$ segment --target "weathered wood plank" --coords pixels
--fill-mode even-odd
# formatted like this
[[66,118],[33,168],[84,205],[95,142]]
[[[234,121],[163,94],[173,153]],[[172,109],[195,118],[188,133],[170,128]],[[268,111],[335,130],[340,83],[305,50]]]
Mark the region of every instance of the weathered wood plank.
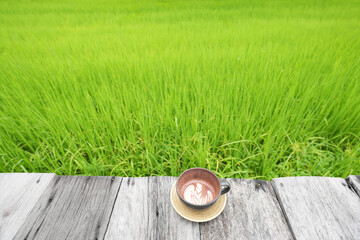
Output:
[[50,239],[54,240],[59,239],[103,239],[107,228],[109,219],[115,202],[122,178],[108,177],[67,176],[59,176],[54,178],[16,235],[14,239]]
[[360,176],[352,175],[350,175],[346,180],[348,183],[355,191],[358,195],[360,198]]
[[25,173],[2,173],[0,176],[0,239],[12,239],[24,222],[26,218],[50,182],[56,175],[54,174],[49,174],[35,173],[31,174]]
[[272,180],[272,184],[277,195],[278,199],[288,221],[289,226],[297,239],[359,239],[360,233],[360,199],[356,194],[349,186],[344,179],[340,178],[310,177],[289,177],[287,178],[277,178]]
[[277,200],[270,182],[266,181],[235,179],[228,179],[231,186],[231,190],[228,194],[228,201],[223,213],[217,218],[209,222],[200,224],[201,236],[202,239],[292,239],[291,233],[287,225]]
[[151,177],[149,178],[124,178],[123,182],[120,188],[105,238],[107,240],[120,239],[118,238],[127,239],[199,239],[200,235],[199,230],[199,224],[193,223],[181,218],[172,208],[170,200],[170,192],[172,184],[177,180],[173,177]]
[[173,208],[170,200],[170,196],[171,188],[177,178],[171,177],[158,177],[157,188],[158,193],[157,198],[157,211],[158,215],[157,220],[157,234],[156,239],[200,239],[200,235],[199,224],[188,221],[179,216]]
[[153,209],[152,203],[153,205],[152,198],[158,193],[150,194],[148,193],[149,189],[149,178],[124,178],[118,194],[117,199],[115,203],[107,232],[104,239],[151,239],[156,222],[154,220],[154,214],[150,214]]

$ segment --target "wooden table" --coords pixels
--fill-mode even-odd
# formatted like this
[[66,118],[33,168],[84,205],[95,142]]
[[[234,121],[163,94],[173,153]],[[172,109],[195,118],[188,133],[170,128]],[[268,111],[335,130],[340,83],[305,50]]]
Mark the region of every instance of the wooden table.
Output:
[[278,178],[268,181],[237,179],[228,179],[231,185],[227,205],[223,213],[215,220],[205,223],[193,223],[183,219],[173,210],[169,198],[170,188],[177,178],[173,177],[152,177],[140,178],[69,176],[58,176],[50,174],[1,173],[0,178],[0,239],[104,239],[108,240],[113,239],[360,239],[360,176],[350,176],[346,179],[318,177],[298,177]]

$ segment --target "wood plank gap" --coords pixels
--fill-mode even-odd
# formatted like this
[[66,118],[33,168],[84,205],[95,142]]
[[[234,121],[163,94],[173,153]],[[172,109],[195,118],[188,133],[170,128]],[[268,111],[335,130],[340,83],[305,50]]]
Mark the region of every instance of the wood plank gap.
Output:
[[[159,208],[158,203],[159,205],[158,199],[159,199],[158,195],[159,191],[159,186],[158,181],[159,183],[159,177],[154,177],[156,186],[156,194],[154,193],[156,201],[156,231],[155,235],[158,240],[159,238]],[[148,184],[148,196],[149,194],[149,190],[151,182],[149,177]],[[150,213],[148,213],[148,223],[150,219]]]
[[274,185],[272,181],[270,182],[273,189],[278,203],[281,209],[281,211],[285,219],[292,236],[294,239],[295,240],[296,240],[296,236],[295,235],[292,227],[290,223],[287,215],[285,210],[281,199],[279,195],[278,194],[278,190],[276,186]]
[[352,175],[349,176],[345,179],[347,183],[348,184],[350,189],[353,190],[360,198],[360,176]]
[[360,178],[359,174],[358,176],[355,175],[351,175],[349,176],[345,179],[347,184],[351,187],[354,192],[360,197]]
[[199,223],[199,239],[201,240],[202,239],[201,226]]
[[[122,185],[123,178],[121,178],[121,180],[119,184],[119,187],[116,194],[115,200],[114,200],[110,215],[109,216],[106,228],[104,232],[103,238],[104,240],[108,229],[111,217],[112,216],[116,201],[117,201],[119,190],[120,192],[121,183]],[[112,177],[112,180],[116,178],[114,177]]]
[[351,183],[350,181],[352,181],[350,179],[346,178],[345,180],[347,184],[349,189],[354,192],[354,193],[360,197],[360,196],[354,187]]

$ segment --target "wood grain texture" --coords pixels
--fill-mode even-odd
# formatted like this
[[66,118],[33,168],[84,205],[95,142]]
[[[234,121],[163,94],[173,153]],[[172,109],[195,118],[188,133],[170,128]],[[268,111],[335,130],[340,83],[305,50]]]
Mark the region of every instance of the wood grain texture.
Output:
[[54,240],[59,239],[103,239],[122,179],[123,178],[107,177],[67,176],[59,176],[54,178],[28,217],[25,222],[16,235],[14,239],[50,239]]
[[172,184],[177,180],[173,177],[150,177],[148,178],[124,178],[123,182],[120,188],[105,238],[107,240],[120,239],[199,239],[200,235],[199,230],[199,224],[187,221],[179,216],[172,207],[170,200],[170,192]]
[[199,239],[200,235],[199,224],[188,221],[179,216],[173,208],[170,200],[170,196],[171,188],[177,178],[173,177],[158,177],[157,180],[157,189],[158,193],[157,202],[157,234],[156,239]]
[[360,198],[360,176],[352,175],[351,176],[347,176],[349,177],[345,180],[347,181],[350,186],[351,184],[351,186],[358,195]]
[[231,186],[231,190],[228,194],[228,201],[223,213],[218,218],[206,223],[200,223],[201,239],[292,239],[292,236],[284,218],[270,182],[266,181],[235,179],[227,179]]
[[285,213],[289,225],[297,239],[359,239],[360,235],[360,199],[354,191],[349,186],[344,179],[340,178],[310,177],[290,177],[286,178],[277,178],[272,180],[272,184],[282,208]]
[[0,176],[0,239],[12,239],[23,223],[50,182],[56,175],[54,174],[49,174],[35,173],[31,174],[25,173],[2,173]]

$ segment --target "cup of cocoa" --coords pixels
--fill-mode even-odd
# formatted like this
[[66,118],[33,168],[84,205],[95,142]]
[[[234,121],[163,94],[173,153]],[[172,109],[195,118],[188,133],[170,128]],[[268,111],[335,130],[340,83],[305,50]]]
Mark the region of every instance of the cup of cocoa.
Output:
[[204,168],[192,168],[183,172],[179,177],[177,181],[176,186],[177,195],[185,205],[193,209],[202,210],[208,208],[214,204],[222,194],[225,194],[230,191],[230,185],[227,181],[223,179],[219,179],[216,174],[209,170]]

